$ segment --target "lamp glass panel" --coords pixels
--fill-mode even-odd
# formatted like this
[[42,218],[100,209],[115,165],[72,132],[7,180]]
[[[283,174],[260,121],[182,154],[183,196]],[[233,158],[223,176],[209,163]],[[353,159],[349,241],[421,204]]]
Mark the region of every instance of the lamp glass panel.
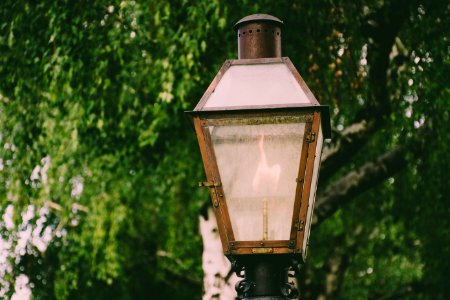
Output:
[[285,63],[271,63],[269,64],[233,65],[227,70],[206,102],[203,108],[220,108],[249,106],[292,104],[307,104],[311,103],[307,96]]
[[311,226],[314,207],[316,193],[318,180],[318,176],[320,165],[322,151],[323,143],[323,137],[322,128],[320,127],[318,135],[317,146],[316,144],[314,163],[312,178],[311,187],[309,198],[309,202],[307,214],[306,219],[305,229],[305,233],[303,243],[303,251],[305,258],[307,249],[310,232]]
[[225,195],[235,239],[239,241],[280,240],[288,240],[290,233],[299,165],[305,127],[304,116],[276,117],[255,117],[245,120],[245,124],[239,124],[239,120],[216,120],[209,128],[219,171]]

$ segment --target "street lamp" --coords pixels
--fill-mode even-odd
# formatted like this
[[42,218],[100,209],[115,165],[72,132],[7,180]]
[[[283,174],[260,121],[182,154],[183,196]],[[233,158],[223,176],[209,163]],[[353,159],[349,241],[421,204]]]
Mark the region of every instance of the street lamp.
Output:
[[328,107],[319,104],[289,59],[281,56],[281,27],[284,23],[273,16],[259,14],[247,16],[237,23],[239,59],[226,61],[193,111],[188,113],[192,116],[200,148],[207,180],[199,184],[209,188],[224,253],[230,259],[238,275],[246,278],[237,284],[236,288],[240,299],[284,299],[296,297],[297,291],[288,281],[288,268],[296,262],[305,261],[314,204],[323,140],[330,137],[330,124]]

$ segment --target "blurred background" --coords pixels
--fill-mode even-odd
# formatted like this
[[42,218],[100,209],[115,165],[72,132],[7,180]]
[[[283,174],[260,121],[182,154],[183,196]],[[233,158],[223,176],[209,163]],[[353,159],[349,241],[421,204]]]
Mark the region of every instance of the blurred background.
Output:
[[[189,120],[183,112],[194,107],[225,60],[237,57],[237,37],[232,28],[235,22],[251,13],[269,13],[283,20],[283,56],[289,56],[319,101],[330,106],[333,134],[332,141],[325,145],[307,264],[302,267],[298,279],[302,299],[449,299],[450,211],[450,84],[450,5],[446,0],[280,1],[157,0],[141,1],[38,1],[2,0],[0,4],[0,299],[202,299],[232,299],[220,290],[229,285],[229,270],[202,270],[203,246],[218,233],[211,224],[206,230],[209,234],[200,235],[199,222],[209,220],[209,191],[197,188],[197,183],[205,178],[195,135]],[[214,281],[203,285],[203,275],[213,272]]]

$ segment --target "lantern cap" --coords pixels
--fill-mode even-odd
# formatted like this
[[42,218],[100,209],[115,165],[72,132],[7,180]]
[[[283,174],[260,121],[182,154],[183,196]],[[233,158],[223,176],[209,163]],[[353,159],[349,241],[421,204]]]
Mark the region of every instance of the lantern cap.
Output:
[[239,20],[233,27],[236,32],[240,27],[249,23],[262,23],[260,22],[274,23],[280,27],[284,26],[284,22],[282,21],[278,18],[271,15],[265,14],[253,14],[245,17]]
[[234,28],[237,33],[238,43],[238,59],[249,59],[282,57],[281,44],[281,29],[283,22],[279,19],[273,16],[265,14],[255,14],[244,17],[235,24]]

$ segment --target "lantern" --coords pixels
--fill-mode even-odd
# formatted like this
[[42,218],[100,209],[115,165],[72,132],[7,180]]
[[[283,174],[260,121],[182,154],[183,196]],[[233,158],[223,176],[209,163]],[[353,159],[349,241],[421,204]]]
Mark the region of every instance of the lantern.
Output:
[[207,178],[201,185],[209,187],[221,237],[224,253],[228,255],[263,254],[299,254],[305,260],[314,203],[323,139],[330,136],[328,107],[319,105],[288,57],[263,59],[227,60],[192,113]]
[[193,111],[189,112],[192,117],[202,157],[207,180],[199,184],[209,188],[224,253],[231,259],[258,256],[297,257],[304,261],[306,257],[322,149],[324,139],[330,137],[329,107],[320,105],[288,57],[281,57],[280,29],[282,22],[273,16],[263,15],[253,15],[243,19],[236,24],[239,44],[239,59],[226,61]]

